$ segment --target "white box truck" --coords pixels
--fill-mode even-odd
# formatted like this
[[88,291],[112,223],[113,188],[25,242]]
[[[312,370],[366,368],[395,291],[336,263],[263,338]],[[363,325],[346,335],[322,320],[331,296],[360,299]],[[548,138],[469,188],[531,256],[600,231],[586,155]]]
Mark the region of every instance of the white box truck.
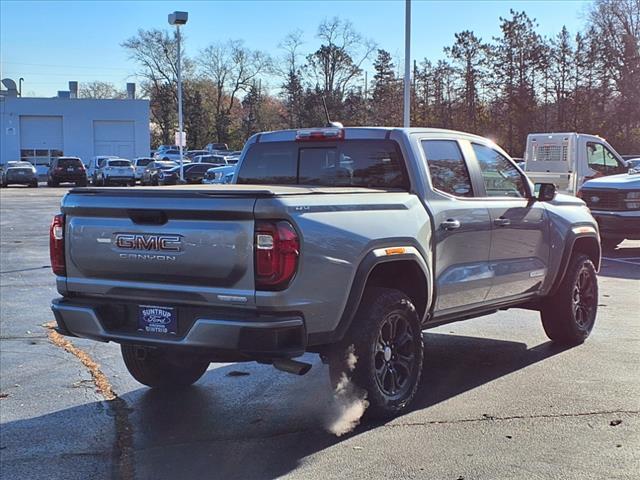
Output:
[[628,172],[628,167],[620,155],[601,137],[594,135],[575,133],[535,133],[528,135],[524,158],[526,175],[535,183],[554,183],[559,191],[575,195],[584,182],[593,178]]

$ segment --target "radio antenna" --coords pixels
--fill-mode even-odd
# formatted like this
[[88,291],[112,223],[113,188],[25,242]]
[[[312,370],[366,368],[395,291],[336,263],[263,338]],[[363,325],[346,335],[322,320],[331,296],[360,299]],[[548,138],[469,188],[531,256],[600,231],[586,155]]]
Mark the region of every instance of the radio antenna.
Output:
[[321,98],[326,118],[327,124],[327,126],[331,126],[332,124],[332,122],[331,122],[328,110],[325,97],[323,94]]
[[330,119],[325,97],[323,94],[321,97],[324,110],[327,122],[327,127],[340,128],[344,128],[342,123],[340,122],[332,122]]

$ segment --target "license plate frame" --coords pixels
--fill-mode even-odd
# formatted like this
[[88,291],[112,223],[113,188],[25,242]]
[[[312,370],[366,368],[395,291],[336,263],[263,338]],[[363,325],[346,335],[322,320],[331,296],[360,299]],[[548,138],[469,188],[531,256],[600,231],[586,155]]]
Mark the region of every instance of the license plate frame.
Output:
[[175,336],[178,330],[178,312],[176,308],[172,307],[156,305],[138,305],[138,331],[143,333],[152,334],[170,335]]

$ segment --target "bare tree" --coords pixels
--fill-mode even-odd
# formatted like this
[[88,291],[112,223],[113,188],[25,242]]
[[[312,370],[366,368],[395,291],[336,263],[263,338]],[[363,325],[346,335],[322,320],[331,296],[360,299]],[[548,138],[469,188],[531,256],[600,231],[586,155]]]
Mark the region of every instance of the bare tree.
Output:
[[98,99],[121,99],[126,98],[126,92],[119,90],[111,83],[102,81],[93,81],[91,82],[84,82],[80,84],[79,93],[79,98]]
[[318,27],[317,37],[323,42],[320,48],[314,53],[306,57],[315,78],[315,83],[326,93],[341,102],[351,82],[361,74],[362,70],[361,66],[371,55],[376,49],[376,44],[371,40],[365,40],[360,34],[355,31],[351,22],[334,17],[330,20],[325,19]]
[[[141,85],[143,95],[148,96],[152,99],[151,106],[151,112],[152,120],[160,131],[161,143],[172,143],[172,132],[175,127],[177,103],[177,40],[176,33],[157,29],[147,30],[139,29],[136,35],[123,42],[122,46],[128,51],[129,57],[139,65],[140,69],[136,75],[145,79]],[[193,70],[193,63],[182,53],[182,70],[184,78],[189,78]],[[153,101],[154,96],[162,98],[162,102]]]
[[198,62],[201,74],[214,83],[216,90],[216,98],[214,104],[214,122],[218,142],[224,142],[228,140],[231,115],[240,94],[249,90],[260,75],[271,71],[272,61],[268,55],[260,51],[253,51],[244,46],[242,40],[231,40],[225,43],[212,44],[203,50],[198,57]]

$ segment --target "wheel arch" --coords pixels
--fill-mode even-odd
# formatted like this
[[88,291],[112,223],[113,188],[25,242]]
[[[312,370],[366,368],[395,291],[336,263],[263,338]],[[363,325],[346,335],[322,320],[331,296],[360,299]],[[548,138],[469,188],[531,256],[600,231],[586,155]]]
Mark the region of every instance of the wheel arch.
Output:
[[[415,246],[399,247],[394,245],[375,249],[370,251],[358,266],[345,306],[337,327],[333,332],[309,337],[309,344],[328,344],[340,341],[345,335],[353,320],[364,295],[365,289],[369,286],[392,288],[401,290],[411,298],[422,324],[428,314],[432,295],[432,284],[429,268],[421,252]],[[403,253],[397,253],[400,247],[405,249]],[[395,253],[386,254],[386,250],[390,250]]]
[[564,251],[561,264],[556,278],[548,294],[551,295],[556,292],[566,275],[570,260],[575,253],[581,253],[586,255],[593,263],[598,272],[600,268],[601,258],[601,248],[598,236],[595,234],[573,235],[567,242]]

